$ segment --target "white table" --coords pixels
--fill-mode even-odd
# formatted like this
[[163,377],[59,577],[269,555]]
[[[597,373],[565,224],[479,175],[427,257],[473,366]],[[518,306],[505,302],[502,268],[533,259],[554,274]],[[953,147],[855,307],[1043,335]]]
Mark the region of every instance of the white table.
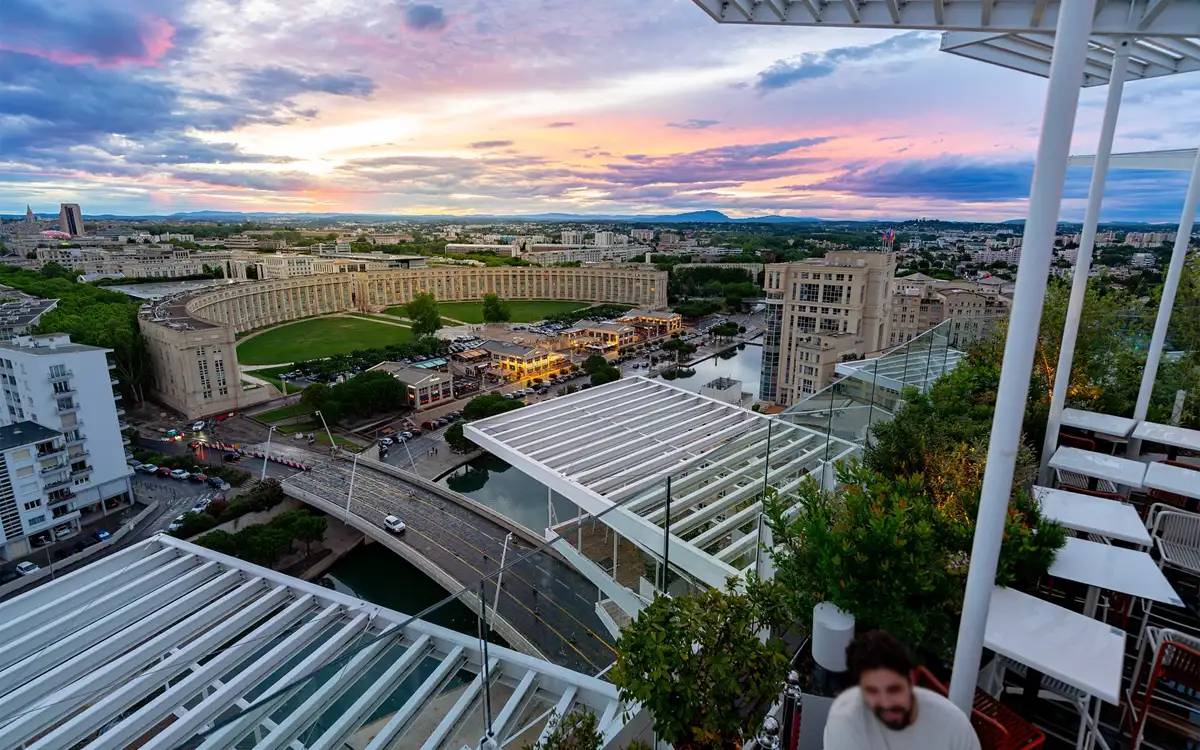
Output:
[[1119,705],[1125,638],[1125,633],[1104,623],[1009,588],[993,587],[984,639],[986,647],[1114,705]]
[[[1200,431],[1173,426],[1144,421],[1137,426],[1133,432],[1133,437],[1141,440],[1164,444],[1173,448],[1181,448],[1200,451]],[[1170,458],[1174,458],[1175,451],[1170,451]]]
[[1137,489],[1141,489],[1147,465],[1137,461],[1071,447],[1064,446],[1057,448],[1049,463],[1052,468],[1075,472],[1093,478],[1109,480],[1115,484]]
[[1039,503],[1044,516],[1074,530],[1096,534],[1111,539],[1121,540],[1148,547],[1152,544],[1152,540],[1134,506],[1117,501],[1058,489],[1035,486],[1032,494]]
[[1086,584],[1090,587],[1084,614],[1093,617],[1100,589],[1116,591],[1133,596],[1183,607],[1183,602],[1150,556],[1145,552],[1090,541],[1078,538],[1068,538],[1048,571],[1049,575]]
[[1192,470],[1160,463],[1152,463],[1148,467],[1144,480],[1145,487],[1152,488],[1200,500],[1200,471]]
[[1066,408],[1061,415],[1061,424],[1079,429],[1121,438],[1128,437],[1138,423],[1136,420],[1072,408]]

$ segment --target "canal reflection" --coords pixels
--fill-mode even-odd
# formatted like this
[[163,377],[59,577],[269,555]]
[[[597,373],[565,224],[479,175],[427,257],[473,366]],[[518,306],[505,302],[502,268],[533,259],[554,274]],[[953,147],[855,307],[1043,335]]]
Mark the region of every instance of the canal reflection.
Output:
[[[536,480],[516,469],[503,460],[490,454],[485,454],[470,461],[441,479],[441,484],[478,502],[523,525],[540,537],[547,527],[548,516],[547,501],[547,488]],[[577,516],[578,508],[559,494],[553,493],[556,521],[560,523]]]

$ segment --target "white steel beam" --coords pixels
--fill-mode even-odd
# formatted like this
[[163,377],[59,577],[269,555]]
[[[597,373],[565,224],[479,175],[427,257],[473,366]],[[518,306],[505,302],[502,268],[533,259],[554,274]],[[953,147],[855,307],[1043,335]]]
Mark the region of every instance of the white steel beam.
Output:
[[[664,449],[680,449],[686,452],[691,452],[709,443],[714,435],[721,435],[722,442],[731,434],[736,434],[745,429],[745,423],[734,414],[715,420],[703,416],[673,424],[667,429],[671,434],[662,437],[631,435],[622,444],[576,460],[564,466],[549,465],[572,477],[590,476],[592,471],[579,472],[610,462],[636,464],[640,456],[655,454]],[[643,440],[652,442],[648,445],[639,444]]]
[[1149,0],[1141,18],[1138,23],[1138,29],[1148,29],[1170,4],[1172,0]]
[[[6,604],[6,613],[10,605],[14,605],[13,614],[0,624],[0,643],[6,643],[48,622],[58,622],[83,603],[93,601],[100,595],[112,592],[114,584],[124,585],[169,562],[178,559],[180,553],[173,549],[163,549],[151,555],[145,555],[145,549],[130,548],[120,553],[125,558],[133,560],[118,573],[101,577],[72,591],[70,596],[58,596],[41,602],[38,606],[26,609],[23,604],[35,604],[34,600],[24,600],[24,595]],[[40,592],[44,586],[33,590],[29,593]]]
[[160,565],[180,555],[177,550],[146,545],[134,545],[107,557],[105,566],[88,565],[64,576],[59,576],[4,603],[6,623],[18,621],[22,616],[56,602],[77,597],[80,590],[103,590],[105,588],[91,589],[92,584],[103,583],[110,588],[113,582],[124,584],[127,580],[124,570],[112,571],[113,566],[121,566],[126,570],[143,572],[145,568],[140,563],[144,558],[148,559],[150,568]]
[[[861,23],[861,17],[859,12],[857,0],[843,0],[843,4],[850,19],[855,25]],[[899,23],[898,10],[893,23]]]
[[530,455],[543,461],[546,454],[558,459],[568,452],[566,449],[583,444],[587,447],[599,448],[613,441],[629,442],[633,438],[646,438],[656,434],[652,429],[658,425],[681,420],[694,413],[699,413],[702,418],[711,418],[711,411],[701,404],[682,409],[679,404],[668,404],[651,412],[611,425],[599,425],[594,422],[590,424],[590,429],[580,430],[579,436],[556,441],[553,435],[538,441],[548,443],[547,447],[530,451],[527,446],[517,446]]
[[[464,661],[464,647],[456,646],[441,662],[437,668],[392,716],[364,750],[385,750],[407,727],[409,723],[448,679],[455,675]],[[314,745],[307,750],[332,750],[333,745],[327,747]]]
[[[671,448],[668,452],[639,464],[634,464],[618,474],[604,477],[589,486],[597,490],[601,488],[618,488],[627,480],[664,472],[674,474],[677,470],[675,464],[683,458],[692,455],[703,446],[714,446],[744,432],[744,424],[737,423],[685,445]],[[583,477],[592,477],[598,470],[593,469],[573,477],[581,484],[588,484]]]
[[304,648],[324,630],[330,627],[340,614],[340,605],[329,605],[319,615],[303,625],[265,654],[260,655],[210,693],[205,688],[222,672],[212,673],[196,672],[166,691],[153,702],[98,738],[99,744],[93,750],[118,750],[138,736],[137,729],[146,730],[167,706],[159,704],[154,711],[148,710],[157,703],[180,706],[199,694],[205,695],[203,700],[150,739],[139,745],[140,750],[166,750],[184,742],[235,700],[277,669],[298,651]]
[[788,0],[763,0],[763,2],[767,4],[768,7],[780,21],[786,21],[786,12],[781,8],[781,3],[786,3]]
[[[662,410],[665,416],[644,423],[635,432],[625,431],[600,438],[594,429],[590,438],[586,435],[528,454],[542,460],[545,454],[551,453],[556,461],[581,452],[591,452],[602,449],[615,442],[621,444],[630,442],[632,437],[647,440],[670,431],[669,427],[656,430],[657,425],[690,422],[712,418],[706,409],[699,407],[680,412],[675,407],[667,406]],[[699,416],[687,417],[697,411]]]
[[[175,652],[152,669],[109,693],[29,746],[27,750],[58,750],[71,746],[100,729],[129,708],[190,667],[197,661],[232,638],[285,601],[288,593],[286,589],[276,588],[236,615],[225,620],[204,635]],[[276,636],[306,613],[315,599],[309,595],[302,598],[243,638],[239,643],[223,651],[205,664],[201,675],[193,674],[193,684],[200,688],[203,679],[215,679],[221,671],[252,655],[254,649],[246,649],[244,643],[262,643],[264,639]],[[129,727],[134,737],[146,729],[139,725]],[[95,681],[103,685],[102,672],[97,672]],[[163,708],[175,705],[169,701],[162,701]],[[123,723],[129,725],[131,717],[127,717]]]
[[483,688],[484,674],[495,677],[499,659],[490,658],[486,670],[480,670],[473,681],[466,686],[458,699],[427,739],[421,746],[420,750],[437,750],[446,739],[479,695]]
[[[761,444],[766,438],[768,430],[764,427],[758,427],[754,432],[735,438],[721,447],[721,455],[706,454],[694,457],[674,468],[672,490],[684,491],[703,482],[708,475],[708,470],[720,471],[723,466],[725,470],[732,471],[739,463],[749,460],[759,453]],[[611,493],[610,497],[617,501],[643,490],[651,490],[626,505],[632,510],[639,511],[665,501],[665,486],[653,487],[653,483],[644,480]]]
[[[393,644],[393,638],[388,636],[397,634],[394,629],[390,629],[384,636],[360,649],[333,674],[327,675],[317,682],[312,694],[299,706],[294,709],[262,740],[256,744],[255,750],[282,750],[301,734],[305,728],[320,718],[323,710],[333,703],[363,675]],[[426,636],[416,644],[420,647],[407,650],[384,674],[389,673],[398,666],[402,674],[412,668],[428,651],[429,642]]]
[[897,0],[886,0],[888,10],[895,24],[900,24],[900,15],[899,6]]
[[[341,739],[347,736],[362,724],[378,706],[382,704],[413,672],[430,653],[430,648],[420,648],[421,653],[417,653],[416,643],[403,656],[387,668],[385,672],[367,688],[357,700],[337,718],[333,724],[315,740],[307,742],[308,750],[334,750],[335,746],[342,747]],[[427,635],[421,638],[427,643],[432,642]],[[443,665],[439,665],[434,676],[440,673]],[[432,680],[427,679],[422,682],[422,687]],[[411,696],[406,703],[412,703]]]
[[526,407],[479,420],[473,423],[478,427],[491,431],[507,430],[524,424],[529,420],[540,420],[546,416],[582,410],[588,405],[600,403],[608,407],[615,400],[626,399],[632,396],[646,393],[648,382],[641,378],[620,379],[601,387],[544,403]]
[[[534,747],[543,747],[546,740],[551,733],[554,727],[556,718],[564,717],[569,714],[575,699],[576,689],[573,687],[564,692],[548,717],[545,725]],[[374,750],[372,747],[366,750]]]
[[[178,561],[147,576],[154,579],[150,591],[131,585],[86,606],[84,612],[76,615],[74,624],[83,626],[73,632],[60,621],[54,622],[6,645],[0,651],[0,663],[5,667],[0,673],[0,694],[29,675],[15,663],[36,652],[44,663],[57,663],[77,654],[95,640],[105,638],[176,601],[180,597],[219,573],[219,566],[212,561],[195,568],[201,560],[191,558]],[[194,568],[178,578],[171,578],[188,567]],[[14,670],[22,672],[16,682],[12,681]],[[139,596],[135,599],[129,595],[131,586]]]
[[0,722],[32,704],[35,708],[23,712],[12,724],[0,725],[0,736],[27,738],[90,700],[96,679],[102,677],[108,683],[122,682],[160,658],[177,643],[182,642],[213,626],[261,593],[265,585],[262,579],[253,578],[211,604],[204,605],[213,592],[223,592],[229,584],[240,580],[240,572],[230,571],[191,594],[189,605],[199,608],[189,617],[159,633],[157,629],[176,614],[165,610],[138,624],[136,630],[153,637],[114,660],[114,651],[132,645],[124,640],[89,650],[66,662],[25,682],[0,698],[4,713]]
[[[492,431],[495,436],[520,445],[526,450],[559,436],[568,437],[596,430],[598,422],[610,427],[629,423],[637,418],[628,416],[637,410],[664,404],[668,407],[677,407],[684,399],[679,394],[655,393],[646,393],[605,408],[585,411],[581,409],[568,418],[556,417],[552,415],[541,416],[538,420],[505,431]],[[624,419],[607,419],[611,415],[624,416]]]
[[[341,628],[304,659],[289,670],[285,675],[274,681],[271,690],[276,690],[314,673],[330,661],[336,658],[349,643],[363,633],[370,622],[370,617],[363,612]],[[238,716],[206,736],[204,744],[198,750],[222,750],[235,747],[242,737],[294,696],[294,692],[289,690],[261,702],[257,699]]]
[[493,721],[492,728],[493,736],[502,746],[509,725],[520,713],[528,699],[532,697],[531,691],[536,692],[536,680],[538,673],[534,670],[528,670]]

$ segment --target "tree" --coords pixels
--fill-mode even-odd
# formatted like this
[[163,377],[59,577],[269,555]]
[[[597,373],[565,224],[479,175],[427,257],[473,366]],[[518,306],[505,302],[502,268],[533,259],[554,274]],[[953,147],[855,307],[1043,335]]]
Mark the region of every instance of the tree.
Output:
[[781,638],[762,643],[757,634],[766,627],[778,628],[784,623],[776,617],[779,608],[766,606],[752,595],[734,593],[732,588],[727,592],[711,589],[694,594],[658,597],[623,631],[617,643],[618,660],[610,675],[623,703],[639,702],[653,713],[656,730],[665,741],[679,748],[727,748],[740,744],[743,730],[753,728],[778,694],[789,661]]
[[500,394],[494,393],[478,396],[470,400],[463,410],[463,415],[466,420],[472,421],[503,413],[521,407],[523,403],[515,399],[509,399]]
[[584,708],[574,710],[565,715],[555,713],[550,722],[550,730],[543,741],[527,746],[526,750],[599,750],[603,743],[603,736],[599,731],[597,717],[589,710]]
[[609,366],[608,361],[603,356],[597,355],[590,355],[582,364],[583,373],[590,374]]
[[501,299],[496,293],[488,293],[483,296],[482,301],[482,312],[484,323],[491,323],[506,322],[511,320],[511,311],[508,302]]
[[414,296],[412,300],[405,305],[406,316],[410,319],[412,331],[416,337],[431,336],[442,327],[441,318],[436,298],[430,293],[421,293]]
[[620,379],[621,373],[617,367],[606,366],[591,373],[590,377],[590,381],[593,386],[599,386]]
[[443,436],[448,445],[453,449],[464,452],[469,452],[475,450],[478,446],[464,436],[464,422],[460,420],[451,425],[445,432]]
[[327,517],[306,511],[304,516],[295,520],[292,526],[294,537],[305,544],[305,555],[310,554],[312,543],[321,541],[325,534],[327,526]]
[[697,348],[695,345],[681,339],[673,339],[663,342],[662,348],[675,354],[676,364],[677,368],[683,360],[696,352]]
[[321,410],[329,403],[332,397],[332,389],[327,383],[316,382],[311,384],[301,393],[300,402],[314,410]]

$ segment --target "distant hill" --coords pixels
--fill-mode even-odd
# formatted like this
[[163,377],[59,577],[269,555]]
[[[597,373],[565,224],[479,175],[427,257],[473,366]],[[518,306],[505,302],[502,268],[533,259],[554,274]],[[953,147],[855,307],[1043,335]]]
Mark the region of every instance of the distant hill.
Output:
[[488,214],[476,214],[465,216],[424,214],[416,215],[385,214],[327,213],[238,212],[230,211],[202,210],[189,212],[179,212],[168,215],[133,215],[88,214],[86,218],[103,219],[161,219],[228,222],[276,218],[366,220],[432,220],[455,221],[510,220],[570,222],[593,221],[612,221],[644,223],[816,223],[823,220],[816,218],[772,215],[748,218],[732,218],[720,211],[705,210],[665,215],[650,215],[636,214],[624,215],[556,213],[496,215]]

